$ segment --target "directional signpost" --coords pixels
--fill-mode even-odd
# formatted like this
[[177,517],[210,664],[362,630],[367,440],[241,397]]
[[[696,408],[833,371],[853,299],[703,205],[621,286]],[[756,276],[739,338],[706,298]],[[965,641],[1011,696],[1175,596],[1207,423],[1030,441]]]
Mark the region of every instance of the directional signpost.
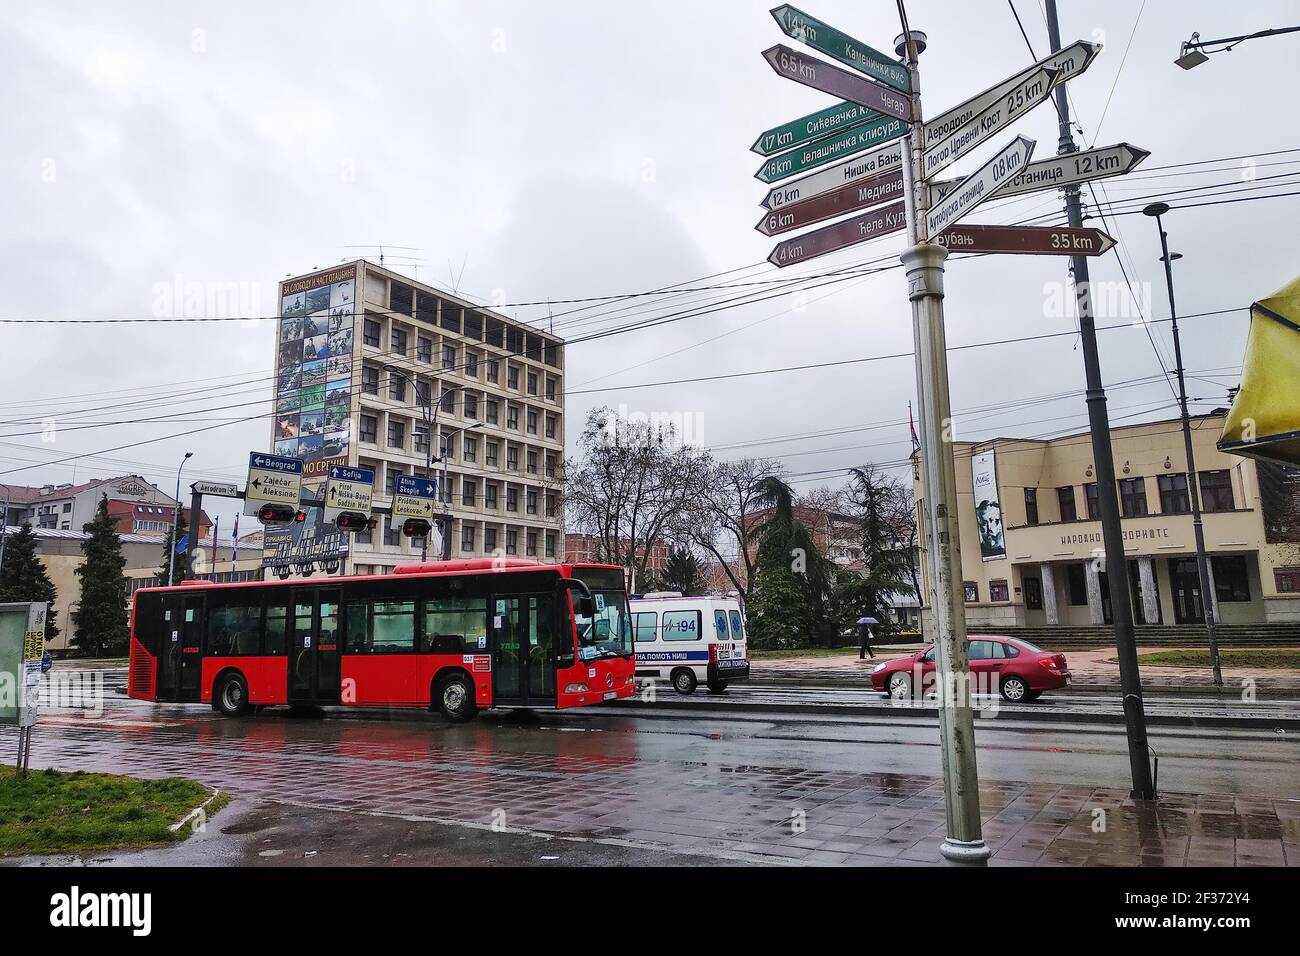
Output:
[[786,35],[828,55],[901,92],[910,93],[911,86],[908,70],[896,60],[851,37],[789,5],[782,5],[770,11]]
[[887,115],[910,121],[912,116],[910,98],[891,88],[875,83],[859,75],[800,53],[781,43],[764,51],[763,56],[779,75],[815,89],[846,99]]
[[899,140],[885,146],[797,180],[779,185],[769,191],[760,204],[766,209],[775,209],[781,206],[805,201],[821,194],[870,177],[875,177],[887,172],[902,170],[903,146]]
[[[1075,152],[1028,164],[1023,171],[999,189],[999,199],[1010,195],[1028,193],[1127,174],[1150,155],[1148,151],[1122,143],[1114,146]],[[960,184],[956,179],[930,184],[931,204],[954,190]]]
[[904,178],[901,170],[857,182],[789,206],[783,206],[766,214],[754,228],[766,235],[774,235],[841,215],[848,212],[877,205],[887,201],[901,199],[903,195]]
[[1026,167],[1033,152],[1035,141],[1020,135],[978,170],[966,179],[947,197],[929,211],[926,218],[928,235],[935,235],[948,226],[955,223],[993,195],[1000,187]]
[[300,500],[303,462],[299,459],[252,451],[249,457],[249,466],[245,494],[245,514],[256,515],[261,505],[269,503],[297,506]]
[[204,495],[231,497],[239,497],[237,483],[221,483],[202,480],[197,480],[190,485],[192,492]]
[[333,524],[342,512],[358,512],[368,517],[371,513],[375,474],[374,469],[339,465],[329,467],[324,494],[325,511],[324,516],[326,524]]
[[841,157],[860,152],[901,137],[909,131],[909,125],[894,117],[883,116],[874,120],[851,128],[843,132],[771,158],[754,175],[760,180],[769,183],[830,163]]
[[432,522],[434,513],[433,504],[437,495],[437,479],[402,475],[397,475],[392,506],[392,517],[396,519],[417,518]]
[[880,118],[881,114],[847,100],[835,106],[824,109],[763,132],[751,147],[751,151],[764,156],[769,156],[824,137],[867,121]]
[[792,265],[903,229],[905,225],[905,207],[901,201],[779,243],[768,257],[768,261],[780,268]]
[[1056,79],[1056,72],[1038,69],[1010,92],[973,116],[969,121],[956,125],[952,132],[935,140],[935,145],[926,150],[922,158],[922,176],[927,180],[985,141],[991,136],[1048,99]]
[[1115,245],[1115,240],[1106,233],[1094,228],[1044,227],[988,225],[957,225],[933,237],[929,241],[943,246],[951,252],[994,253],[1071,256],[1080,255],[1093,257],[1102,255]]

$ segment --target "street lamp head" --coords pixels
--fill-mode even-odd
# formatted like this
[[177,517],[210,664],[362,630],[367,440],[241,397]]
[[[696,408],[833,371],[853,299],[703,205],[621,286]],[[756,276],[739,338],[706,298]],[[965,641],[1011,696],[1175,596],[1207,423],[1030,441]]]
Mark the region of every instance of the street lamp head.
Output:
[[1189,70],[1207,61],[1209,57],[1198,48],[1199,32],[1194,32],[1189,40],[1182,43],[1180,50],[1180,56],[1173,62],[1184,70]]
[[1161,202],[1157,202],[1148,205],[1142,210],[1143,214],[1152,217],[1157,217],[1161,216],[1169,211],[1170,207],[1167,203]]
[[191,451],[187,451],[184,455],[184,456],[183,460],[188,459],[193,456],[194,453]]
[[896,55],[902,58],[906,58],[907,52],[907,41],[909,34],[915,45],[917,56],[925,51],[927,44],[927,36],[923,31],[913,30],[908,34],[900,34],[894,39]]

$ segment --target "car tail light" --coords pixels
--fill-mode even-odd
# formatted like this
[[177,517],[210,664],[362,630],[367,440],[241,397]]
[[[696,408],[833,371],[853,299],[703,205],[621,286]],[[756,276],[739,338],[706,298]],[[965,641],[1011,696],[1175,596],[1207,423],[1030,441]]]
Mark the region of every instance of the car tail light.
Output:
[[577,694],[586,693],[590,690],[586,683],[570,683],[565,686],[564,692],[570,694]]
[[1056,655],[1052,657],[1040,658],[1038,663],[1047,670],[1055,675],[1061,675],[1065,669],[1065,658],[1061,655]]
[[716,663],[718,659],[718,646],[716,642],[709,645],[709,663]]

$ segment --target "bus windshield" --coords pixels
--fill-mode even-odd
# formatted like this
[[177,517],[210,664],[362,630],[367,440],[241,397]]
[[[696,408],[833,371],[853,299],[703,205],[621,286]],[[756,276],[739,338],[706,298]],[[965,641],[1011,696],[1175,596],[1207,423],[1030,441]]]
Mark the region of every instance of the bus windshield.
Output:
[[579,644],[579,658],[584,662],[607,656],[630,657],[633,652],[633,632],[625,592],[621,590],[609,590],[593,589],[596,611],[594,618],[580,615],[576,616]]

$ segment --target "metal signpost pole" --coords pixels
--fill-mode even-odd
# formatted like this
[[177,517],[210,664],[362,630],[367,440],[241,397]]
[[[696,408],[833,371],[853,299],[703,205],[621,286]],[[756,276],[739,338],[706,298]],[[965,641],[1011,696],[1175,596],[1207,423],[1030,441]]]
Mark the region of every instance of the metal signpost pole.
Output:
[[[1110,429],[1091,304],[1088,259],[1081,255],[1071,258],[1077,297],[1078,318],[1085,363],[1087,405],[1097,483],[1099,509],[1120,672],[1123,706],[1128,739],[1133,798],[1153,799],[1155,794],[1152,780],[1128,577],[1120,518]],[[1059,155],[1075,152],[1069,117],[1069,101],[1064,85],[1056,89],[1060,134]],[[1079,229],[1082,219],[1078,186],[1070,185],[1065,188],[1068,226]],[[1055,0],[1047,0],[1046,10],[1051,48],[1054,53],[1062,48]]]
[[195,573],[195,560],[198,554],[200,531],[200,524],[202,493],[192,489],[192,495],[190,516],[189,539],[186,558],[189,563],[190,573],[188,577],[193,578]]
[[1144,213],[1156,219],[1159,233],[1166,278],[1179,393],[1179,401],[1187,466],[1186,482],[1193,523],[1199,579],[1212,668],[1213,682],[1216,687],[1223,687],[1220,657],[1217,637],[1214,589],[1209,561],[1206,551],[1197,472],[1195,462],[1175,301],[1172,274],[1172,262],[1161,217],[1170,207],[1164,203],[1154,203],[1144,208]]
[[943,311],[943,263],[948,250],[927,241],[926,218],[929,202],[920,167],[924,142],[917,57],[924,48],[925,34],[909,29],[902,0],[898,7],[904,32],[895,43],[898,54],[905,56],[911,79],[912,130],[903,162],[909,238],[914,244],[902,254],[912,306],[921,430],[929,579],[935,623],[936,672],[939,682],[939,723],[946,812],[946,834],[940,853],[953,864],[984,865],[991,852],[982,837],[974,731],[967,660],[955,469],[951,445],[951,418]]

